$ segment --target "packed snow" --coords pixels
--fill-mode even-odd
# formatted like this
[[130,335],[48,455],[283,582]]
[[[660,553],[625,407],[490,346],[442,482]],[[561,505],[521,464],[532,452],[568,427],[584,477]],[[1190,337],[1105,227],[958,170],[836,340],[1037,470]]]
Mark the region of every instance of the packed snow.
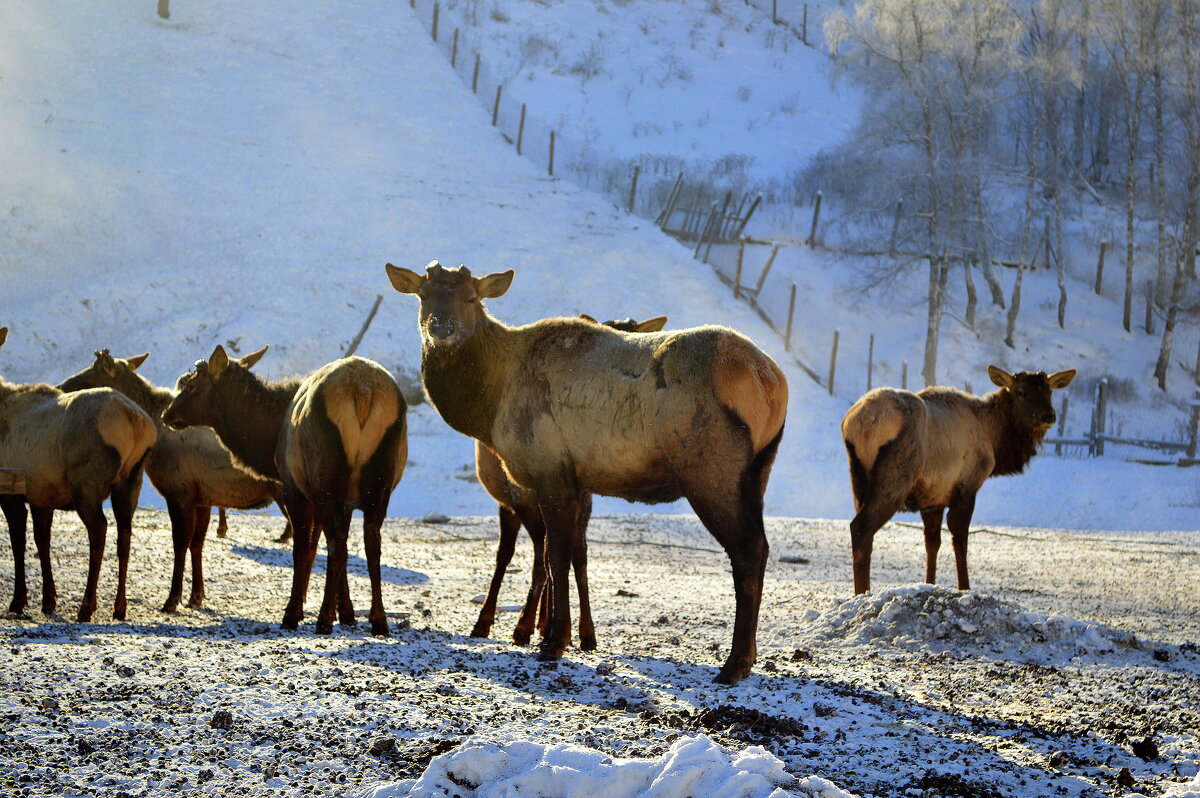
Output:
[[[381,293],[385,298],[357,353],[379,360],[419,397],[416,303],[390,291],[382,264],[466,263],[477,273],[516,268],[516,282],[489,310],[508,324],[582,311],[605,319],[669,314],[672,328],[717,322],[743,330],[784,366],[792,390],[787,429],[766,499],[772,548],[755,675],[731,690],[711,685],[734,611],[726,557],[682,502],[652,509],[598,497],[588,541],[600,650],[546,666],[507,642],[506,612],[488,642],[465,637],[491,565],[495,506],[473,478],[473,447],[423,403],[410,408],[410,465],[392,500],[385,549],[385,599],[398,632],[390,641],[343,629],[326,639],[277,631],[291,567],[277,515],[232,515],[230,537],[208,541],[209,607],[161,615],[170,543],[166,514],[152,508],[136,518],[128,623],[70,624],[87,554],[81,526],[68,512],[57,514],[53,554],[64,616],[0,619],[0,786],[14,795],[312,794],[437,795],[561,794],[555,784],[596,794],[674,796],[1103,795],[1129,770],[1132,795],[1200,795],[1195,629],[1200,482],[1194,470],[1044,451],[1023,476],[990,481],[979,495],[972,546],[973,593],[920,586],[920,531],[896,522],[879,532],[875,593],[850,599],[846,522],[852,510],[838,421],[866,385],[864,339],[877,332],[876,383],[897,381],[902,359],[914,376],[924,321],[919,288],[891,285],[857,293],[861,263],[800,247],[782,250],[776,273],[787,278],[762,296],[778,320],[789,280],[801,280],[795,352],[707,266],[644,219],[516,154],[463,73],[430,38],[428,3],[338,2],[280,10],[226,1],[172,4],[170,21],[155,17],[153,5],[101,0],[62,11],[31,0],[11,0],[0,9],[0,173],[10,201],[0,216],[0,286],[9,338],[0,355],[5,379],[56,382],[90,363],[94,349],[152,354],[141,372],[167,386],[220,342],[237,355],[271,345],[257,370],[271,378],[308,371],[342,354]],[[756,178],[779,179],[844,129],[855,100],[832,89],[819,52],[798,43],[749,5],[699,2],[473,3],[446,3],[447,20],[477,9],[474,40],[537,115],[622,160],[652,151],[712,163],[733,152]],[[1022,351],[1008,364],[992,318],[978,332],[944,336],[947,381],[986,389],[985,364],[1082,371],[1070,425],[1084,424],[1096,373],[1138,378],[1150,344],[1111,321],[1112,297],[1082,298],[1082,326],[1060,334],[1049,309],[1032,303]],[[802,370],[827,363],[832,329],[842,330],[844,359],[834,396]],[[1182,432],[1178,405],[1150,405],[1151,432]],[[501,603],[520,605],[530,560],[520,555]],[[532,69],[554,48],[595,73]],[[101,583],[101,612],[112,595],[116,554],[110,549]],[[360,606],[367,586],[360,551],[350,581]],[[521,64],[511,60],[535,33],[548,44]],[[7,544],[0,553],[0,596],[13,585]],[[162,507],[147,483],[142,503]]]

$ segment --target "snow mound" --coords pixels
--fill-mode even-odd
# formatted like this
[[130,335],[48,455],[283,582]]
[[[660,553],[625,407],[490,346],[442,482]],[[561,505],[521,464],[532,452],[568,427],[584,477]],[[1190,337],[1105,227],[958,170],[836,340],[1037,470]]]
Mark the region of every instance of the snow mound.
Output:
[[1135,635],[1092,622],[1081,621],[1060,613],[1049,614],[1026,610],[1011,602],[976,592],[966,592],[924,584],[898,587],[837,602],[834,607],[823,612],[811,611],[807,619],[808,636],[820,640],[838,640],[859,644],[885,642],[911,651],[971,648],[1000,652],[1015,650],[1025,657],[1040,651],[1057,655],[1098,654],[1140,648]]
[[514,795],[557,796],[561,798],[588,798],[601,795],[607,798],[683,798],[701,795],[713,798],[853,798],[829,781],[815,776],[799,780],[785,772],[783,761],[756,745],[734,753],[703,735],[678,739],[659,759],[617,759],[594,749],[568,744],[548,746],[521,740],[467,742],[432,760],[420,779],[381,785],[363,792],[360,798],[430,798],[457,795],[467,798],[506,798]]

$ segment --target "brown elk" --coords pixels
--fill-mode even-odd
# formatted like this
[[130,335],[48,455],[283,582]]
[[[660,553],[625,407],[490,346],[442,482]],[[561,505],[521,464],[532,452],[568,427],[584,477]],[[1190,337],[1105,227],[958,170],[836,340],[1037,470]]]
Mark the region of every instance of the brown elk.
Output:
[[926,581],[934,584],[943,513],[948,509],[947,520],[955,556],[959,590],[970,589],[967,568],[967,536],[978,490],[989,477],[1021,473],[1036,452],[1045,434],[1057,419],[1051,401],[1051,391],[1069,386],[1077,371],[1009,373],[989,365],[988,374],[999,390],[981,398],[952,388],[934,386],[916,393],[888,388],[875,389],[858,400],[845,415],[841,428],[848,455],[856,513],[851,523],[852,563],[855,593],[870,590],[870,564],[874,534],[899,510],[919,512],[925,525]]
[[119,391],[131,399],[156,421],[157,441],[146,463],[146,475],[165,500],[171,523],[174,554],[172,576],[168,596],[161,611],[175,612],[182,598],[184,569],[190,551],[192,583],[187,606],[200,607],[204,602],[203,549],[212,507],[255,508],[283,499],[279,483],[249,473],[234,464],[232,456],[211,428],[199,426],[177,431],[163,425],[161,416],[175,395],[171,390],[154,385],[135,371],[149,355],[145,354],[126,359],[115,358],[106,349],[96,352],[93,364],[63,381],[58,387],[66,392],[89,388],[106,387]]
[[534,495],[546,529],[546,554],[550,586],[550,620],[541,642],[541,659],[561,658],[571,629],[567,574],[576,548],[582,544],[583,495],[595,493],[650,503],[686,498],[731,559],[737,611],[731,650],[716,679],[729,684],[747,676],[756,658],[756,631],[768,548],[762,518],[763,495],[785,421],[788,383],[779,367],[746,337],[726,328],[711,326],[665,333],[624,334],[578,318],[550,319],[510,328],[488,315],[481,301],[503,295],[514,277],[512,270],[475,279],[467,268],[444,269],[434,260],[423,275],[387,264],[388,277],[398,291],[419,296],[423,381],[428,398],[451,427],[484,443],[499,455],[510,478]]
[[[28,501],[42,574],[42,611],[48,615],[55,611],[58,600],[50,560],[51,525],[55,508],[74,507],[88,532],[89,564],[84,596],[76,619],[89,622],[97,607],[97,586],[107,534],[107,521],[101,503],[110,496],[118,535],[118,583],[113,616],[118,621],[126,618],[126,584],[133,516],[141,486],[144,462],[157,437],[153,421],[127,397],[108,388],[66,393],[47,385],[15,385],[0,378],[0,467],[19,469],[25,474],[26,486],[24,496],[7,495],[0,502],[8,524],[14,557],[15,585],[9,613],[22,614],[28,601],[24,558]],[[7,327],[0,328],[0,346],[7,338]]]
[[293,590],[281,624],[286,629],[298,628],[316,549],[314,518],[326,532],[328,555],[324,596],[315,627],[318,634],[331,633],[335,610],[344,626],[356,623],[346,587],[347,543],[352,510],[362,509],[366,557],[372,590],[370,618],[373,635],[389,634],[381,593],[381,528],[391,493],[401,478],[407,458],[406,405],[395,379],[377,363],[360,357],[346,357],[325,365],[303,379],[266,383],[248,370],[264,355],[266,348],[233,360],[219,344],[208,361],[197,361],[194,370],[180,378],[179,392],[163,414],[164,423],[176,429],[194,425],[211,426],[244,469],[282,484],[285,508],[293,530]]
[[[513,641],[523,646],[530,641],[535,624],[543,631],[548,620],[548,595],[544,590],[546,575],[543,556],[545,532],[535,496],[509,479],[498,456],[481,442],[475,441],[476,474],[480,482],[499,505],[499,535],[494,573],[476,623],[471,633],[473,637],[487,637],[494,621],[498,596],[506,570],[512,558],[518,533],[524,524],[531,539],[534,557],[530,590],[513,633]],[[595,649],[595,632],[590,610],[586,572],[586,541],[581,534],[572,565],[576,581],[580,607],[579,628],[581,650]],[[667,323],[667,316],[659,316],[640,322],[631,319],[605,321],[603,325],[623,332],[658,332]],[[591,513],[591,495],[586,493],[582,498],[581,527],[585,530]],[[581,318],[596,323],[592,317],[581,313]]]

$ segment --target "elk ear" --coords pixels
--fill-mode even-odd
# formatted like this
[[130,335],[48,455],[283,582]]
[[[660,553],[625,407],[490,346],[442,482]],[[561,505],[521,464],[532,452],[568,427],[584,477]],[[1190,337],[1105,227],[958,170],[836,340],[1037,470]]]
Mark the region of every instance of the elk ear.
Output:
[[138,355],[126,359],[126,362],[131,370],[137,370],[149,356],[149,352]]
[[393,287],[399,292],[409,294],[416,294],[427,278],[410,270],[387,263],[385,267],[388,277]]
[[508,290],[515,275],[514,270],[510,269],[503,272],[493,273],[481,278],[475,278],[476,294],[481,298],[495,298],[501,296]]
[[218,344],[210,357],[207,365],[207,369],[213,378],[217,378],[228,366],[230,362],[227,354],[222,345]]
[[994,384],[1002,388],[1011,388],[1014,383],[1013,376],[998,367],[993,365],[988,365],[988,374]]
[[1070,369],[1051,374],[1048,378],[1049,385],[1052,390],[1061,389],[1067,387],[1072,381],[1077,373],[1075,369]]
[[596,319],[587,314],[583,313],[579,314],[579,318],[594,324],[598,323]]
[[636,323],[635,331],[641,333],[645,333],[661,331],[669,319],[665,314]]
[[251,368],[254,365],[265,355],[270,345],[262,347],[260,350],[247,354],[236,361],[242,366],[247,369]]
[[96,355],[96,363],[108,376],[113,377],[116,373],[116,364],[108,349],[104,349],[95,353]]
[[8,328],[6,327],[0,327],[0,346],[2,346],[6,340],[8,332]]

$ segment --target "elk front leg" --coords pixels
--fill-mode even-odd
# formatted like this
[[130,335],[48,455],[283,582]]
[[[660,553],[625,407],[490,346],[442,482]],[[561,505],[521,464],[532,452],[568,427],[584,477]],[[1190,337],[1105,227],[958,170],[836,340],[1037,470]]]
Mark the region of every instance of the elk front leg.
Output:
[[30,507],[31,512],[35,543],[38,555],[42,579],[42,612],[46,615],[51,615],[56,611],[57,597],[56,585],[53,576],[50,552],[51,536],[51,530],[54,510],[50,508]]
[[[192,572],[192,583],[188,603],[189,607],[197,608],[203,606],[205,595],[203,564],[203,550],[211,517],[211,507],[207,506],[196,507],[194,527],[189,546]],[[224,510],[221,508],[220,517],[224,521]],[[218,537],[225,537],[220,531],[218,527]]]
[[577,495],[564,496],[560,494],[550,501],[538,500],[545,527],[545,559],[548,572],[550,619],[540,645],[539,659],[544,661],[560,659],[569,643],[572,628],[569,590],[570,568],[579,532],[580,501]]
[[171,525],[173,550],[172,574],[168,596],[160,611],[167,613],[173,613],[177,611],[182,595],[183,580],[187,556],[194,531],[196,514],[201,510],[169,497],[166,502]]

